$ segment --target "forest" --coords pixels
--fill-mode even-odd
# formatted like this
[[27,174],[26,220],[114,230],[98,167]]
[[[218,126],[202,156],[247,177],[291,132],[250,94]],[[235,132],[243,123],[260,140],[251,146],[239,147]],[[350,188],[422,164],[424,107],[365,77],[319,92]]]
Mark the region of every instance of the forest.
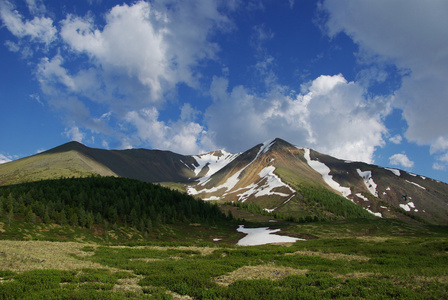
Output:
[[0,216],[4,215],[9,226],[12,220],[18,217],[22,218],[27,222],[34,222],[55,223],[61,225],[66,224],[90,228],[96,223],[106,227],[118,224],[128,225],[142,232],[150,232],[153,228],[163,224],[186,223],[195,223],[211,225],[229,219],[226,215],[221,212],[218,206],[192,197],[186,194],[158,185],[125,178],[91,176],[87,178],[65,178],[13,185],[0,188]]

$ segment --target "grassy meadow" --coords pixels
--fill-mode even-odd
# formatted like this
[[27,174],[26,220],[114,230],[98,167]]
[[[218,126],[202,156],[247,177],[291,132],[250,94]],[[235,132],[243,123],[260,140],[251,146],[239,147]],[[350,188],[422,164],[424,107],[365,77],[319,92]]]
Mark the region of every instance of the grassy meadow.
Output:
[[[210,227],[194,224],[187,228],[166,225],[147,237],[131,228],[119,227],[109,231],[109,238],[95,232],[96,228],[88,229],[66,225],[42,224],[27,227],[19,220],[15,220],[8,227],[3,216],[0,225],[0,299],[250,299],[366,298],[371,299],[395,298],[402,299],[442,299],[448,296],[448,233],[446,228],[396,221],[362,219],[329,223],[295,224],[280,223],[285,234],[312,237],[308,240],[289,244],[243,247],[234,245],[243,235],[235,231],[236,223],[229,223],[229,228]],[[64,237],[62,242],[55,239],[58,235]],[[212,242],[217,236],[223,239],[217,242]]]

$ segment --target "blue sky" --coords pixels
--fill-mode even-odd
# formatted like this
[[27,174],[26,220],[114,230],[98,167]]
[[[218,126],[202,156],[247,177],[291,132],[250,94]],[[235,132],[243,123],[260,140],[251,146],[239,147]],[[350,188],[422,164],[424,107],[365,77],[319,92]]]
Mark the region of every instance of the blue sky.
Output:
[[80,141],[88,146],[109,149],[142,148],[169,150],[184,154],[196,154],[218,149],[239,152],[278,136],[298,146],[307,147],[339,158],[361,161],[404,170],[448,182],[448,34],[448,1],[348,0],[324,0],[320,1],[278,0],[253,1],[187,0],[121,1],[82,0],[76,1],[0,0],[0,129],[0,161],[12,160],[40,152],[72,140]]

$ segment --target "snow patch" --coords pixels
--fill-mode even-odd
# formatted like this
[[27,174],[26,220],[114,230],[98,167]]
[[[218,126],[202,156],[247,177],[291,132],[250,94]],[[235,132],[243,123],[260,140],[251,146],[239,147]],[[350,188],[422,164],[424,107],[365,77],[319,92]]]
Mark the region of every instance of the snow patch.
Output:
[[426,188],[416,183],[406,180],[405,181],[418,187],[422,189],[426,190]]
[[369,199],[361,194],[362,193],[357,193],[356,196],[364,200],[365,201],[369,201]]
[[376,189],[377,187],[376,183],[373,180],[371,171],[364,171],[364,172],[359,169],[357,169],[359,176],[363,178],[365,186],[367,187],[371,194],[375,196],[376,197],[378,197],[378,193]]
[[[242,194],[238,194],[239,200],[243,202],[249,198],[252,194],[256,197],[275,195],[283,197],[287,197],[291,194],[287,194],[273,191],[274,189],[284,187],[288,188],[294,194],[296,191],[283,182],[278,176],[274,174],[275,166],[267,166],[257,174],[261,178],[256,184],[252,184],[244,188],[241,188],[234,192],[236,192],[240,190],[249,189]],[[263,185],[259,186],[264,180],[265,182]]]
[[347,196],[351,194],[351,192],[350,188],[344,187],[343,188],[340,184],[333,180],[332,175],[329,175],[330,171],[331,171],[329,167],[325,165],[325,164],[318,161],[311,160],[310,155],[310,149],[306,148],[298,148],[305,150],[304,157],[307,161],[308,165],[312,168],[317,172],[321,174],[325,182],[331,187],[342,194],[346,199],[348,197]]
[[405,204],[400,204],[399,206],[406,211],[409,212],[410,212],[413,208],[414,212],[418,212],[420,210],[416,209],[414,202],[413,204],[413,202],[409,202]]
[[239,240],[237,244],[241,246],[251,246],[268,244],[275,243],[293,243],[299,240],[305,241],[303,239],[296,238],[285,236],[277,235],[272,233],[281,231],[277,229],[272,230],[267,227],[257,228],[244,228],[244,225],[240,225],[237,231],[248,235]]
[[261,146],[262,152],[263,153],[259,153],[257,156],[257,158],[259,154],[263,154],[269,151],[270,147],[275,143],[275,140],[269,140],[265,142],[264,141],[262,148]]
[[219,150],[221,151],[212,152],[205,154],[197,155],[193,157],[198,164],[193,170],[196,176],[201,172],[203,168],[208,167],[208,171],[202,178],[207,178],[214,174],[224,167],[240,155],[241,153],[234,154],[227,152],[223,150]]
[[399,170],[390,168],[385,168],[385,169],[390,171],[396,175],[396,176],[400,176],[401,174]]
[[400,207],[406,211],[409,212],[411,211],[411,208],[406,204],[399,204]]
[[212,197],[202,199],[202,200],[207,201],[213,201],[220,200],[220,197],[216,196],[210,196]]
[[378,217],[383,218],[382,214],[379,212],[374,212],[367,208],[365,208],[365,210],[374,215]]

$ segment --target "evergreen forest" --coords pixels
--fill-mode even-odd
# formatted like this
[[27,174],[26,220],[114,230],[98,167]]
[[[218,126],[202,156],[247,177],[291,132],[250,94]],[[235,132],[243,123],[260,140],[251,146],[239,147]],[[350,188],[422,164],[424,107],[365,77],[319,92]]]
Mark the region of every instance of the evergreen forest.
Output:
[[14,218],[22,218],[27,222],[37,222],[52,223],[90,228],[95,224],[101,225],[106,227],[118,224],[130,226],[142,232],[151,232],[153,228],[163,224],[194,223],[211,225],[221,221],[227,220],[227,216],[222,213],[217,205],[208,203],[183,193],[158,185],[125,178],[91,176],[87,178],[66,178],[55,180],[48,180],[8,186],[0,188],[0,216],[5,216],[8,226]]

